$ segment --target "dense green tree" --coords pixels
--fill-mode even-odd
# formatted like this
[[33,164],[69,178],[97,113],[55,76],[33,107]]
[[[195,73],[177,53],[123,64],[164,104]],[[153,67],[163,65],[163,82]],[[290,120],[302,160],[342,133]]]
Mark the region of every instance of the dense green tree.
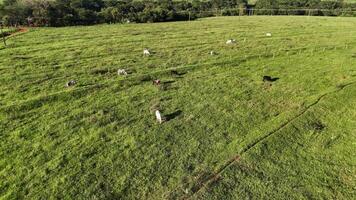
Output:
[[[9,25],[24,24],[24,25],[31,24],[38,26],[59,26],[76,25],[80,24],[87,25],[106,22],[107,23],[137,22],[141,23],[148,22],[157,22],[194,19],[197,17],[203,17],[215,15],[239,15],[247,13],[247,9],[255,8],[254,14],[290,14],[303,15],[307,14],[318,15],[345,15],[340,9],[351,11],[356,8],[356,4],[346,3],[342,0],[333,1],[311,0],[257,0],[256,6],[248,5],[248,0],[203,0],[181,1],[168,0],[152,1],[122,0],[4,0],[0,7],[0,18]],[[318,9],[318,11],[306,12],[305,8]]]
[[102,7],[103,9],[104,3],[102,0],[71,0],[70,5],[72,8],[77,9],[82,9],[96,11],[100,11]]
[[26,20],[27,16],[29,16],[31,13],[31,9],[24,4],[23,2],[14,0],[4,0],[3,5],[1,8],[0,13],[0,18],[4,19],[6,21],[6,25],[11,25],[13,26],[19,24],[24,24]]

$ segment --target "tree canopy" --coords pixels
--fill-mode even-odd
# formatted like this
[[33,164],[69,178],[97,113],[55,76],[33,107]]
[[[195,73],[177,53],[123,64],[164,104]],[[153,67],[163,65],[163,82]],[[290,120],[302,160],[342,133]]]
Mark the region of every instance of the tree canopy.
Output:
[[[300,8],[333,10],[342,9],[352,10],[356,8],[355,4],[346,3],[342,0],[333,1],[311,0],[257,0],[256,5],[248,5],[248,0],[208,0],[202,1],[198,0],[186,1],[162,0],[158,1],[114,0],[4,0],[0,7],[0,18],[5,25],[11,25],[50,26],[87,25],[101,23],[118,23],[135,22],[139,23],[152,22],[175,21],[192,19],[214,15],[218,13],[221,15],[233,15],[244,14],[248,9],[262,10],[253,14],[287,14],[279,10],[286,9],[293,9]],[[340,12],[318,12],[313,15],[340,15]],[[294,12],[289,14],[305,14],[305,12]]]

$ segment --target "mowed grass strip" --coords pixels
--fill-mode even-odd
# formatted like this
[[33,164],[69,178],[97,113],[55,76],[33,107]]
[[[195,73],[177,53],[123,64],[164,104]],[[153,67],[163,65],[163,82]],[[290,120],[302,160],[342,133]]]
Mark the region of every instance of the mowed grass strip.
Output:
[[[213,173],[249,145],[297,115],[324,94],[333,91],[343,85],[356,81],[355,18],[291,17],[259,17],[227,17],[203,19],[191,22],[183,22],[148,24],[104,25],[84,27],[50,28],[32,29],[28,32],[8,39],[8,47],[0,49],[0,99],[0,158],[0,193],[3,198],[90,198],[153,199],[178,198],[192,195],[198,178]],[[356,94],[352,85],[337,93],[331,94],[286,127],[280,130],[244,154],[240,161],[223,171],[222,178],[192,196],[193,198],[242,197],[266,197],[270,195],[277,198],[289,197],[294,198],[350,198],[355,184],[354,173],[355,160],[352,156],[352,149],[355,123],[351,119],[356,114],[352,101]],[[154,109],[160,109],[168,121],[160,125],[155,122]],[[265,75],[281,78],[274,83],[264,83],[261,78]],[[118,76],[116,72],[120,67],[131,72],[127,77]],[[153,55],[147,58],[142,55],[144,47],[153,50]],[[150,80],[158,78],[164,83],[159,87],[153,86]],[[66,88],[65,83],[72,79],[78,82],[73,88]],[[229,46],[224,43],[231,38],[237,39],[237,44]],[[209,51],[215,51],[218,55],[210,56]],[[178,71],[179,75],[171,74],[172,69]],[[299,181],[303,183],[297,186],[292,185]],[[272,37],[266,37],[267,32],[272,33]],[[299,176],[310,171],[309,175]]]

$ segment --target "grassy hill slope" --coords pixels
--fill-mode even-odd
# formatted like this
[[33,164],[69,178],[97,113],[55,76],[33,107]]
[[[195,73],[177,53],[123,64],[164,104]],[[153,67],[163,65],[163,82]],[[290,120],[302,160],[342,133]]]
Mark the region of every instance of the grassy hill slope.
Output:
[[[356,49],[355,44],[356,18],[296,17],[259,17],[233,17],[211,18],[190,22],[146,24],[104,25],[85,27],[37,28],[8,39],[8,48],[1,47],[0,54],[0,155],[0,196],[5,199],[11,198],[42,199],[54,198],[67,199],[173,199],[191,197],[195,199],[213,199],[260,198],[279,199],[324,198],[351,199],[355,194],[355,149],[356,85]],[[153,111],[160,108],[167,121],[161,125],[156,122]],[[266,83],[261,80],[264,75],[280,78],[274,82]],[[116,72],[120,67],[130,72],[128,76],[118,76]],[[154,54],[143,58],[142,50],[149,47]],[[235,38],[238,42],[232,46],[224,44],[228,38]],[[76,80],[77,84],[69,89],[64,85],[70,80]],[[161,86],[152,86],[151,79],[161,79]],[[267,32],[272,33],[272,37],[265,37]],[[216,51],[216,55],[210,55],[209,51]]]

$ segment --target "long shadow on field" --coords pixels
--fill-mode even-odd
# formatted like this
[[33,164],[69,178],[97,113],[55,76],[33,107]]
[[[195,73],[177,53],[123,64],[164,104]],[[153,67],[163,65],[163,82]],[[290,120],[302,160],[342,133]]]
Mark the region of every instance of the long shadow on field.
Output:
[[160,87],[161,90],[165,91],[171,89],[177,89],[177,87],[171,85],[176,81],[172,80],[168,80],[168,81],[161,82],[163,83]]
[[180,110],[178,110],[170,114],[166,115],[165,116],[166,121],[169,121],[174,119],[182,114],[182,111]]
[[171,70],[171,72],[170,72],[172,76],[181,76],[186,74],[187,72],[175,70]]
[[272,78],[274,77],[268,76],[263,76],[263,82],[274,82],[280,79],[281,78],[276,77]]
[[166,81],[163,81],[163,84],[171,84],[175,82],[174,80],[170,80]]

